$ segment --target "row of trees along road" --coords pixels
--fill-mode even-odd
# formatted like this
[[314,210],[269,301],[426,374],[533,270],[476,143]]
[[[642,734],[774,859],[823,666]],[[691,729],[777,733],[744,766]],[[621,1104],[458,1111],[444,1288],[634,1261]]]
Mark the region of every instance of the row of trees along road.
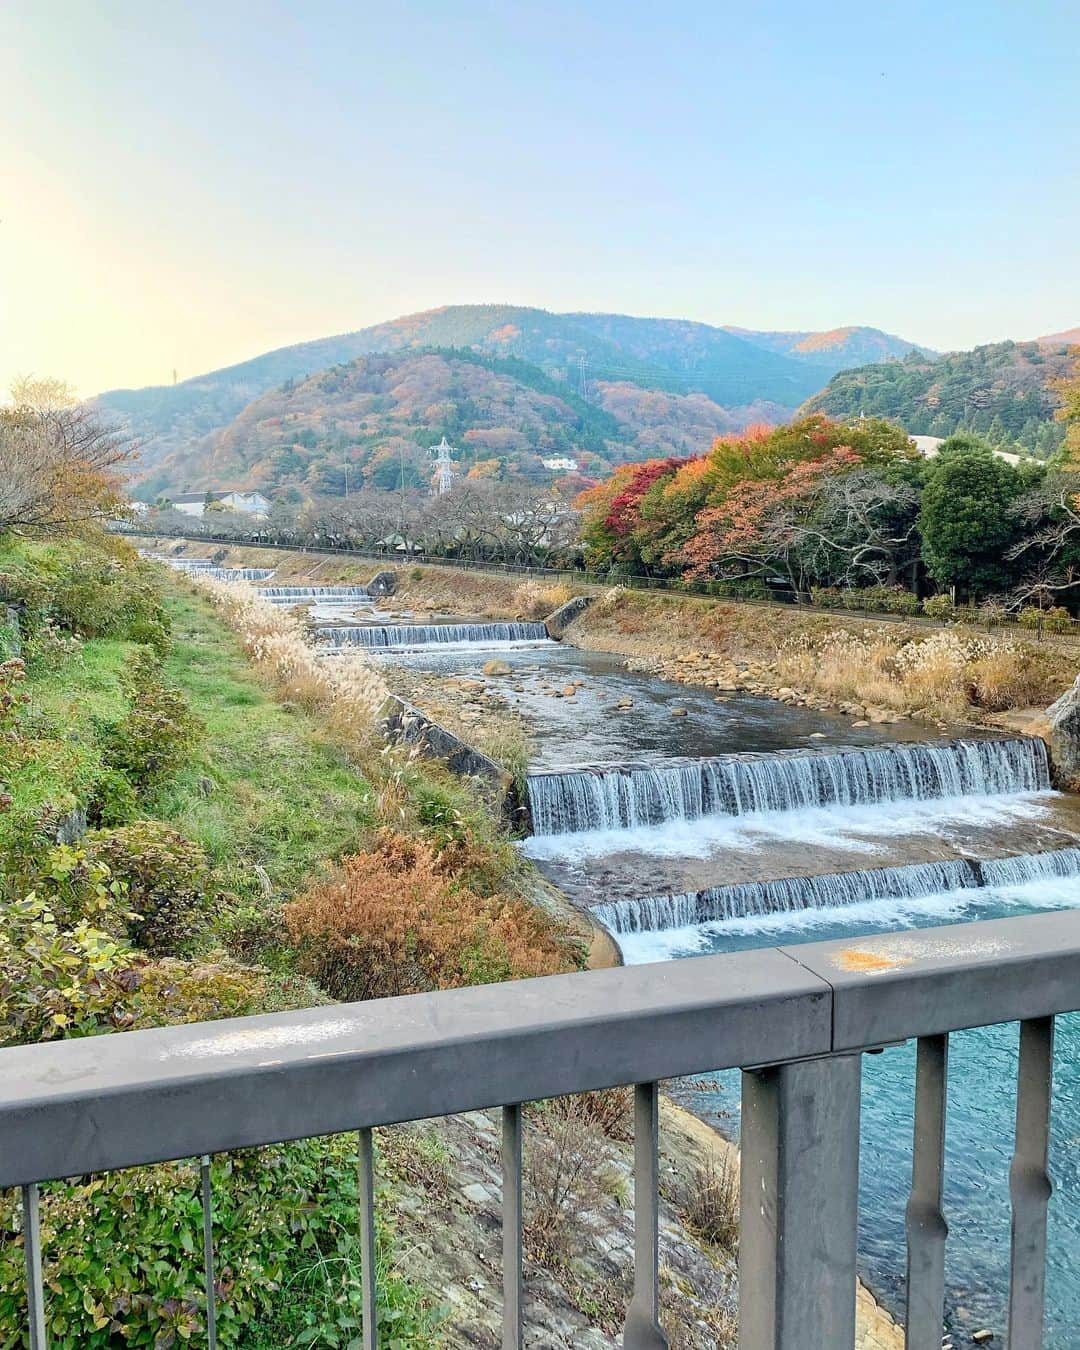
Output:
[[779,428],[753,428],[739,437],[719,439],[707,456],[621,466],[610,479],[579,497],[586,560],[593,569],[649,572],[666,576],[725,581],[748,587],[781,582],[802,593],[818,588],[904,587],[914,591],[949,590],[965,601],[1001,595],[1016,604],[1080,599],[1080,465],[1068,448],[1052,461],[1009,463],[976,436],[949,437],[933,460],[919,457],[902,431],[883,420],[865,419],[846,424],[815,415]]

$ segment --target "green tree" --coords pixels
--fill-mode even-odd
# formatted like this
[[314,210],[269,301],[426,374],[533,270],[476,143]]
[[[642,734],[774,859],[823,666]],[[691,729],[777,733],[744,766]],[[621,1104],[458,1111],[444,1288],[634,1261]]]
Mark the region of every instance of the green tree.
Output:
[[923,559],[931,576],[941,585],[951,586],[972,597],[1009,583],[1009,566],[1003,561],[1004,552],[1014,540],[1017,526],[1010,510],[1025,486],[1022,476],[978,437],[959,433],[945,441],[928,472],[919,518]]

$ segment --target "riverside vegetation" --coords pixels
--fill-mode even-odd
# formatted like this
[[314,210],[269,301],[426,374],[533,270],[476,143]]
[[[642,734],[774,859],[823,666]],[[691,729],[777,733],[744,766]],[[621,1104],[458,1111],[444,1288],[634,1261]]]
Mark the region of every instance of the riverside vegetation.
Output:
[[[360,655],[343,663],[313,663],[298,618],[233,588],[169,578],[115,538],[87,531],[42,541],[7,535],[0,543],[0,593],[18,620],[2,629],[0,804],[0,1029],[7,1045],[221,1017],[576,968],[585,954],[575,939],[532,903],[519,861],[477,792],[434,766],[381,746],[372,729],[384,687]],[[220,1345],[249,1349],[356,1346],[360,1332],[355,1140],[341,1136],[222,1156],[214,1162]],[[176,1163],[45,1186],[42,1211],[50,1342],[62,1348],[178,1345],[198,1339],[202,1328],[201,1216],[196,1165]],[[498,1282],[475,1275],[497,1267],[495,1127],[481,1114],[428,1126],[379,1131],[380,1343],[403,1350],[462,1343],[497,1344]],[[527,1278],[548,1345],[604,1345],[621,1323],[632,1280],[631,1166],[626,1094],[601,1094],[582,1103],[530,1109],[527,1136]],[[733,1344],[734,1251],[687,1217],[702,1161],[676,1127],[664,1219],[666,1308],[673,1344],[703,1349]],[[18,1197],[0,1195],[0,1347],[24,1345],[25,1310]]]
[[[371,734],[380,688],[371,671],[307,665],[289,614],[232,613],[237,635],[206,598],[165,578],[116,539],[91,534],[36,542],[8,535],[0,546],[0,592],[19,622],[4,624],[0,692],[0,904],[0,1032],[8,1044],[257,1012],[370,993],[346,954],[366,950],[383,994],[571,969],[583,959],[579,947],[522,897],[514,854],[472,789],[433,766],[384,751]],[[348,1140],[300,1142],[215,1163],[215,1203],[223,1217],[219,1266],[222,1345],[257,1346],[253,1326],[267,1328],[265,1345],[347,1345],[355,1338],[359,1314],[358,1245],[354,1237],[355,1167]],[[197,1170],[174,1164],[45,1188],[43,1220],[52,1343],[61,1347],[183,1343],[202,1325]],[[395,1255],[391,1195],[379,1211],[386,1344],[436,1344],[437,1300],[405,1279]],[[24,1306],[17,1203],[9,1193],[0,1207],[0,1346],[22,1345]],[[349,895],[348,928],[335,928],[322,898],[341,889]],[[386,930],[388,886],[397,898],[397,962]],[[307,941],[321,921],[325,947]],[[408,934],[425,934],[419,958]],[[340,955],[331,972],[325,951]]]

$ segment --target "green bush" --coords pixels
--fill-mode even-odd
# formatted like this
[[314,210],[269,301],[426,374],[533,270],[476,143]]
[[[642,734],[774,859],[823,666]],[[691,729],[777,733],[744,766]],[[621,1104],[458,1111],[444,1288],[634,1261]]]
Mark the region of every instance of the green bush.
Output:
[[914,615],[920,612],[921,606],[918,596],[902,587],[878,585],[865,588],[854,593],[853,599],[863,608],[878,612],[906,615]]
[[1072,631],[1074,626],[1072,618],[1067,609],[1059,606],[1046,611],[1043,624],[1045,631],[1053,633],[1062,633]]
[[930,618],[946,620],[954,618],[956,611],[955,606],[950,596],[944,593],[940,593],[927,598],[923,603],[923,612]]
[[6,1045],[31,1043],[66,1036],[83,1036],[132,1024],[132,1001],[138,981],[135,956],[126,942],[82,919],[70,927],[61,925],[46,900],[34,894],[6,905],[0,933],[0,1042]]
[[0,576],[0,598],[20,603],[27,640],[32,642],[35,632],[47,626],[83,637],[109,637],[145,643],[164,656],[169,645],[169,621],[161,602],[156,571],[116,541],[79,539],[46,545],[21,545],[21,550],[5,561]]
[[845,600],[845,593],[836,587],[814,587],[811,592],[812,603],[823,608],[838,608],[843,607]]
[[153,953],[178,953],[190,945],[193,934],[204,924],[215,903],[206,857],[200,846],[159,821],[143,820],[93,835],[86,846],[94,858],[106,865],[114,882],[124,886],[127,907],[134,917],[130,935],[139,946]]
[[[341,1350],[359,1344],[362,1323],[355,1136],[335,1136],[221,1156],[212,1165],[219,1344],[223,1349],[260,1344],[280,1350],[289,1346]],[[205,1302],[199,1172],[195,1164],[180,1162],[43,1186],[41,1213],[48,1329],[52,1350],[116,1350],[123,1346],[164,1347],[203,1343]],[[434,1313],[392,1266],[392,1234],[380,1221],[377,1243],[381,1281],[380,1344],[411,1350],[438,1345]],[[0,1345],[6,1350],[22,1345],[26,1314],[20,1215],[14,1191],[0,1196]]]
[[106,764],[120,771],[136,789],[144,789],[157,785],[182,765],[198,741],[202,727],[181,691],[163,680],[158,662],[145,649],[134,656],[124,677],[125,691],[133,704],[129,712],[104,735],[103,752]]

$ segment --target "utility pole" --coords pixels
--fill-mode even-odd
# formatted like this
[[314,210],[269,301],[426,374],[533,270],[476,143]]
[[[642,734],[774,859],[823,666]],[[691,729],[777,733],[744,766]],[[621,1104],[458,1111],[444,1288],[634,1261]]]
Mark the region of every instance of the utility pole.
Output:
[[579,371],[580,395],[583,400],[587,400],[588,396],[588,385],[586,372],[587,358],[585,354],[581,354],[579,360]]
[[344,474],[344,485],[345,499],[348,500],[349,496],[349,462],[347,457],[343,460]]

